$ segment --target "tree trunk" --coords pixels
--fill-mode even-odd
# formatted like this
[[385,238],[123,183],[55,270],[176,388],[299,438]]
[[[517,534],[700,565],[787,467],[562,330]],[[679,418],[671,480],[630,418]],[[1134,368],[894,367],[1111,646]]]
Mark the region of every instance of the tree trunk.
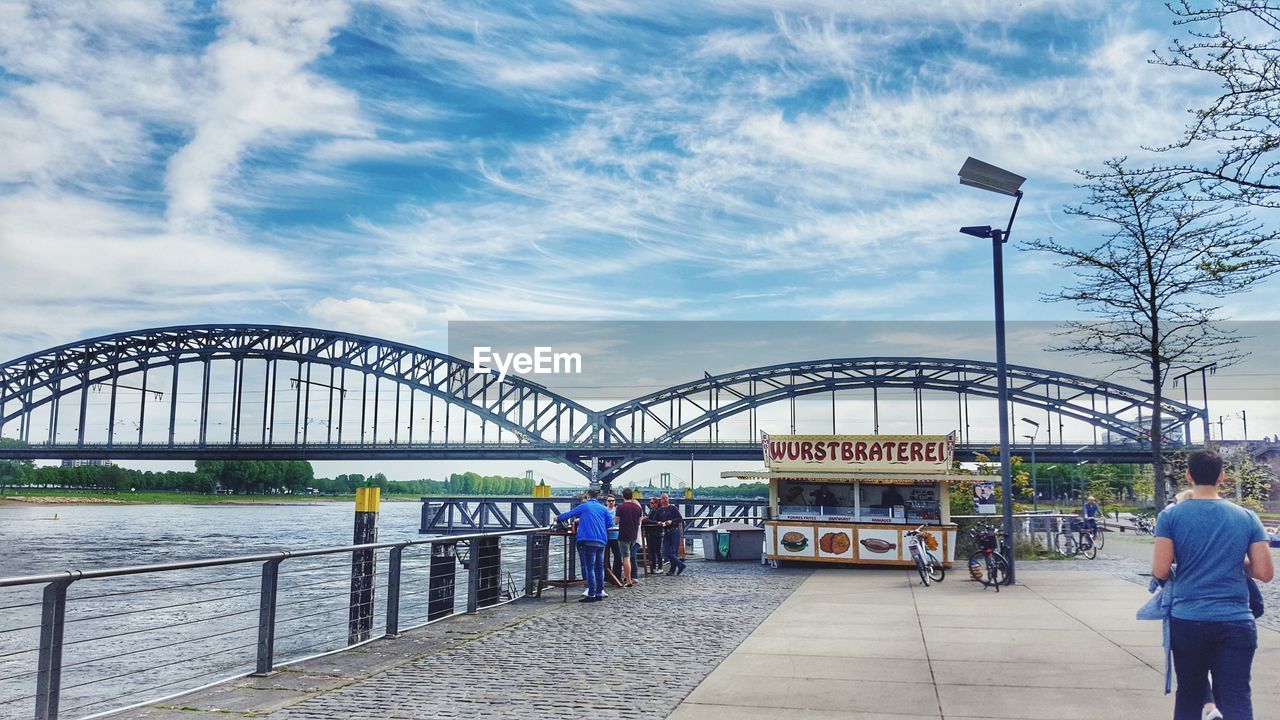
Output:
[[1155,504],[1157,511],[1163,508],[1168,497],[1167,486],[1163,469],[1162,446],[1163,433],[1162,420],[1162,395],[1160,366],[1158,360],[1152,363],[1153,408],[1151,424],[1151,441]]

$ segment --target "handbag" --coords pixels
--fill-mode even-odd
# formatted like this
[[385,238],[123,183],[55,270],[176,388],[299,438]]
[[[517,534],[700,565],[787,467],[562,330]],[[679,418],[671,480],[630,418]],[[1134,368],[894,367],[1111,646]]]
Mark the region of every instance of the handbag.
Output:
[[1250,610],[1255,618],[1261,617],[1265,611],[1264,601],[1259,587],[1253,578],[1246,577],[1249,599]]

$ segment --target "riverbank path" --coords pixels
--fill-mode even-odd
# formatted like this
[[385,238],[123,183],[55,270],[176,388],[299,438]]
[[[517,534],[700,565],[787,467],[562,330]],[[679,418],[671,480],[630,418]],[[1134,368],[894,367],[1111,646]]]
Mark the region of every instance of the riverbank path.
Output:
[[[1164,696],[1160,623],[1135,620],[1135,611],[1149,596],[1145,588],[1087,560],[1021,564],[1018,585],[997,593],[968,580],[963,568],[954,568],[943,583],[925,588],[912,571],[867,568],[767,569],[752,564],[697,562],[681,577],[650,577],[634,590],[612,590],[605,603],[559,603],[560,593],[436,624],[397,638],[298,665],[268,678],[244,679],[131,713],[127,717],[208,720],[238,713],[293,720],[331,720],[350,718],[629,718],[815,720],[1073,720],[1105,717],[1172,718],[1173,695]],[[1258,718],[1280,709],[1280,633],[1262,626],[1252,685]]]

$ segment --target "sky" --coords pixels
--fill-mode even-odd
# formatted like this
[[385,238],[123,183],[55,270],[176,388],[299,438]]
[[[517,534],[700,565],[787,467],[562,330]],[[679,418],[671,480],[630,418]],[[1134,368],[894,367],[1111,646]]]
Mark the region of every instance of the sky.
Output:
[[[970,155],[1028,177],[1005,266],[1009,319],[1049,321],[1078,316],[1078,311],[1039,299],[1066,280],[1050,258],[1017,247],[1035,237],[1088,244],[1098,232],[1062,209],[1085,198],[1075,173],[1121,155],[1146,164],[1217,89],[1197,74],[1149,63],[1177,33],[1160,2],[941,0],[931,3],[577,0],[532,3],[309,0],[196,2],[0,1],[0,359],[106,333],[195,323],[273,323],[349,331],[444,351],[450,320],[982,320],[992,317],[990,242],[957,234],[959,225],[1004,224],[1010,199],[959,186],[955,172]],[[1224,318],[1275,321],[1280,282],[1224,303]]]

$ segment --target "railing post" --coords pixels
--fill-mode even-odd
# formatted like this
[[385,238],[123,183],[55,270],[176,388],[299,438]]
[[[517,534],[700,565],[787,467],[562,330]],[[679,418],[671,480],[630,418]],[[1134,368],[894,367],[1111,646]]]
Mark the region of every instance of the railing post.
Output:
[[39,645],[37,685],[35,720],[57,720],[59,707],[63,636],[66,604],[66,592],[71,580],[54,581],[44,587]]
[[384,636],[393,638],[398,636],[398,622],[400,598],[401,568],[402,552],[405,546],[397,546],[390,550],[388,569],[388,579],[386,607],[386,626]]
[[468,575],[467,586],[467,614],[477,613],[479,601],[478,594],[479,582],[477,542],[473,540],[468,542],[469,546],[469,560],[467,564]]
[[266,561],[263,565],[260,595],[260,605],[256,669],[252,676],[263,677],[272,674],[274,662],[274,641],[276,618],[279,565],[283,558]]
[[456,569],[457,565],[454,542],[431,542],[431,560],[428,587],[428,622],[450,615],[454,613]]
[[540,582],[538,556],[540,549],[537,542],[540,536],[535,533],[531,533],[526,536],[525,565],[525,586],[524,591],[526,596],[536,596],[540,594]]

